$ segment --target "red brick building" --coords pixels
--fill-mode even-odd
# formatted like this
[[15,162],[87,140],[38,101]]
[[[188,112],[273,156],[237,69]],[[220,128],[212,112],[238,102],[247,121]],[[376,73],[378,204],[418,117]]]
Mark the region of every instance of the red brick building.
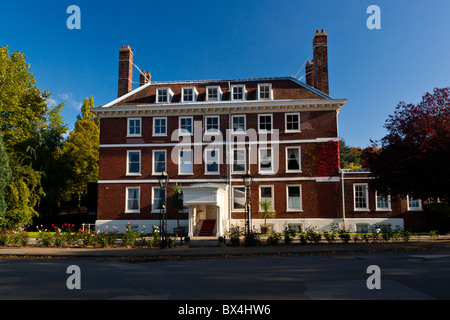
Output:
[[[100,142],[97,227],[114,226],[123,229],[129,223],[138,230],[149,230],[160,222],[161,214],[160,203],[166,203],[169,231],[179,223],[185,227],[189,235],[197,235],[204,220],[213,221],[215,236],[228,232],[230,225],[244,225],[246,200],[250,200],[252,225],[257,231],[264,222],[260,214],[260,201],[270,199],[277,216],[267,222],[279,233],[287,226],[294,228],[316,227],[322,229],[345,220],[347,228],[362,229],[381,223],[403,227],[403,206],[382,201],[368,185],[370,179],[367,173],[343,172],[339,170],[338,114],[347,99],[333,99],[329,94],[327,44],[327,33],[316,31],[313,42],[313,60],[306,65],[306,83],[290,77],[160,82],[152,81],[150,73],[143,71],[140,75],[140,86],[133,90],[133,53],[129,47],[123,47],[119,52],[119,75],[118,98],[104,106],[93,110],[100,119]],[[176,183],[182,187],[185,207],[184,212],[177,213],[172,207],[172,186]],[[158,178],[163,172],[170,178],[166,193],[159,187]],[[242,178],[248,171],[255,178],[248,194]]]

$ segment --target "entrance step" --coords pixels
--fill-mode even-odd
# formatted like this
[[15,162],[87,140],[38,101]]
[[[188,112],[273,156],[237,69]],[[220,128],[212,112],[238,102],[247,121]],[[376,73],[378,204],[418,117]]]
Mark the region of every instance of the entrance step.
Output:
[[215,220],[204,220],[201,227],[198,235],[201,236],[213,236],[214,234],[214,233],[216,222]]

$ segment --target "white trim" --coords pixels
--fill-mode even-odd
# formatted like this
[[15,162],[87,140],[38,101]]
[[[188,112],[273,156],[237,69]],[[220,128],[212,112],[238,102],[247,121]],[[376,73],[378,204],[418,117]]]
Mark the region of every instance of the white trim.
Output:
[[[258,173],[261,175],[270,175],[275,174],[274,169],[274,158],[273,147],[259,147],[258,150]],[[271,150],[270,165],[270,171],[268,170],[261,170],[261,150],[267,150],[269,149]]]
[[[285,171],[287,173],[300,173],[302,172],[301,161],[301,146],[286,146],[285,149],[285,155],[286,161],[285,166],[286,164]],[[289,170],[288,167],[288,160],[289,162],[288,153],[288,149],[298,149],[298,153],[299,169],[297,170]]]
[[[286,184],[286,212],[303,212],[302,198],[302,185],[300,184],[295,184],[289,185],[291,184]],[[300,203],[300,207],[299,209],[293,208],[295,209],[290,209],[289,206],[289,187],[299,187]]]
[[[246,156],[247,152],[245,151],[248,149],[244,148],[232,148],[231,151],[231,174],[237,174],[235,175],[245,174],[247,171],[247,161]],[[234,152],[236,151],[243,151],[244,153],[244,170],[242,171],[235,171],[234,168],[235,161],[234,156]]]
[[[205,115],[204,118],[204,135],[220,135],[222,134],[220,130],[220,119],[221,121],[220,115]],[[217,120],[218,127],[217,131],[208,131],[207,128],[207,122],[208,118],[217,118],[218,122]]]
[[164,152],[165,158],[165,170],[167,173],[167,150],[163,149],[159,149],[161,150],[152,150],[152,175],[159,175],[163,173],[164,172],[156,172],[155,169],[155,152]]
[[[193,116],[179,116],[178,119],[178,135],[181,136],[193,136],[194,132],[194,121]],[[181,120],[184,119],[190,119],[191,121],[191,132],[185,131],[184,130],[186,129],[181,129]]]
[[419,203],[419,207],[410,207],[410,197],[411,196],[407,195],[407,211],[423,211],[422,204],[422,200],[420,199],[416,199],[412,198],[412,200],[416,201],[420,201],[417,203]]
[[378,195],[376,190],[375,193],[375,201],[376,211],[385,212],[392,211],[391,206],[391,197],[389,194],[387,197],[388,204],[388,208],[379,208],[378,205]]
[[[246,134],[247,129],[246,126],[246,115],[244,114],[239,114],[235,115],[231,115],[231,130],[230,130],[232,134]],[[235,131],[233,127],[233,119],[236,118],[240,118],[238,117],[243,117],[244,119],[244,130],[242,131]]]
[[[186,87],[182,87],[181,92],[181,102],[188,103],[196,102],[198,97],[198,92],[195,86],[188,86]],[[188,101],[190,100],[187,101],[183,98],[185,98],[184,90],[186,89],[191,89],[192,91],[192,100]]]
[[[141,176],[141,167],[142,161],[141,154],[141,150],[127,150],[126,168],[126,176]],[[139,172],[135,173],[136,172],[130,172],[129,169],[129,163],[130,165],[129,158],[130,160],[129,154],[132,152],[137,152],[139,155]]]
[[[170,87],[159,87],[161,88],[156,88],[155,104],[160,104],[171,103],[172,99],[174,94]],[[158,102],[160,93],[158,92],[161,90],[167,90],[167,101]]]
[[[140,205],[141,191],[139,186],[134,186],[130,187],[126,187],[125,200],[125,213],[140,213]],[[138,189],[138,200],[137,198],[138,204],[138,209],[136,210],[129,210],[128,207],[128,197],[129,189]]]
[[[152,186],[151,191],[151,213],[160,213],[160,209],[156,208],[154,208],[154,194],[155,194],[154,190],[157,189],[164,190],[159,186]],[[167,209],[167,198],[166,193],[167,195],[167,190],[165,190],[164,195],[164,203],[166,207],[166,211]]]
[[271,196],[270,200],[272,201],[272,205],[271,210],[275,211],[275,196],[274,189],[275,191],[274,185],[259,185],[258,192],[259,193],[258,196],[259,196],[258,201],[258,212],[262,212],[260,204],[261,200],[261,188],[270,188],[271,190]]
[[[167,136],[168,128],[168,122],[167,117],[153,117],[153,124],[152,135],[157,137],[160,136]],[[162,120],[164,119],[165,121],[165,134],[159,133],[155,133],[156,124],[155,123],[156,120]]]
[[[301,129],[300,112],[292,112],[290,113],[285,113],[285,133],[297,133],[301,132]],[[287,123],[288,125],[287,116],[289,115],[297,115],[298,117],[298,128],[297,130],[291,129],[287,129]]]
[[[206,96],[205,98],[206,102],[217,101],[221,101],[223,93],[220,87],[221,86],[207,86],[206,89]],[[209,89],[217,89],[217,98],[215,101],[214,99],[210,100],[208,96],[208,93]]]
[[[191,148],[181,148],[178,152],[178,174],[181,175],[193,175],[193,163],[194,165],[193,159],[194,155],[193,154],[193,149]],[[191,155],[191,172],[181,172],[181,164],[182,166],[181,158],[181,154],[182,150],[184,152],[188,151]]]
[[[220,148],[214,147],[210,148],[205,148],[204,151],[204,174],[207,175],[218,175],[220,174],[220,170],[221,158]],[[217,162],[217,171],[208,172],[207,168],[208,162],[208,155],[207,157],[209,151],[215,151],[217,155],[216,154]]]
[[[127,118],[127,133],[126,137],[141,137],[142,135],[142,118],[140,117],[136,117],[138,118]],[[140,133],[138,134],[130,134],[130,120],[139,120],[139,129]]]
[[[230,92],[230,100],[233,101],[243,101],[247,100],[247,92],[245,84],[237,84],[235,85],[231,85]],[[241,87],[242,87],[242,99],[234,99],[234,89]]]
[[[256,145],[260,144],[267,145],[268,143],[272,144],[286,144],[309,143],[327,142],[332,141],[337,142],[339,138],[332,137],[334,138],[317,138],[313,139],[291,140],[286,140],[252,141],[235,141],[231,142],[223,141],[222,144],[225,145]],[[209,145],[212,142],[207,141],[205,142],[189,142],[185,143],[181,142],[165,143],[157,143],[129,144],[100,144],[99,147],[102,148],[115,148],[138,147],[160,147],[183,146]],[[220,144],[220,142],[215,142],[214,140],[214,144]],[[356,178],[344,178],[347,179],[358,179]]]
[[[298,176],[300,177],[284,177],[262,178],[254,178],[253,182],[266,182],[289,181],[314,181],[319,183],[326,182],[340,182],[339,177],[304,177]],[[132,183],[141,184],[157,184],[159,183],[157,179],[143,179],[139,180],[99,180],[98,183],[101,184],[128,184]],[[214,181],[220,183],[226,182],[228,180],[225,178],[209,178],[207,179],[171,179],[170,182],[173,183],[197,183],[212,182]]]
[[[258,114],[258,126],[257,130],[258,134],[266,134],[273,133],[274,124],[273,121],[273,114],[271,113],[267,113],[269,114]],[[270,116],[271,122],[271,129],[269,130],[265,130],[267,129],[262,130],[260,127],[260,117],[262,116]]]
[[[365,212],[370,211],[369,202],[368,183],[354,183],[353,186],[353,197],[354,211]],[[365,186],[366,190],[365,188],[366,207],[364,208],[356,208],[356,196],[355,187],[358,186]]]
[[[243,185],[235,185],[231,187],[231,211],[236,212],[245,212],[245,204],[247,201],[247,194],[246,187]],[[240,209],[235,209],[234,206],[234,189],[236,189],[237,188],[243,188],[244,190],[244,208]],[[259,204],[258,205],[259,207]]]
[[[273,100],[273,94],[272,83],[258,83],[257,91],[257,95],[256,99],[259,100]],[[260,95],[261,91],[260,87],[263,86],[269,86],[269,98],[261,98]]]

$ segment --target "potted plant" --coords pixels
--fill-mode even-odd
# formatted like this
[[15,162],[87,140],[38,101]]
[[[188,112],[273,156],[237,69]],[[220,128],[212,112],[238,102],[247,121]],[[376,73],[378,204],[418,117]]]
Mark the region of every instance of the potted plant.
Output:
[[179,215],[180,211],[182,211],[184,207],[182,190],[181,186],[177,183],[172,187],[173,195],[173,200],[171,203],[172,207],[177,213],[177,226],[178,227],[174,228],[174,232],[177,236],[182,237],[183,237],[185,232],[185,228],[180,226],[179,219]]
[[260,207],[262,211],[260,213],[261,216],[264,220],[264,226],[261,226],[261,233],[271,233],[272,231],[272,226],[268,227],[266,221],[267,223],[267,218],[271,218],[275,216],[276,212],[272,211],[272,201],[269,199],[265,199],[261,201],[260,202]]

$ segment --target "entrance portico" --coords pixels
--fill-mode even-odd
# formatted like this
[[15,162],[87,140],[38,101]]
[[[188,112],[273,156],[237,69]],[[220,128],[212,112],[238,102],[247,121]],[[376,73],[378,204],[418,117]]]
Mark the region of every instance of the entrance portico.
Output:
[[204,220],[216,220],[216,236],[221,236],[226,232],[227,212],[228,212],[227,207],[228,201],[227,186],[224,184],[210,184],[199,184],[182,187],[184,205],[189,208],[188,225],[188,236],[193,236],[197,225]]

